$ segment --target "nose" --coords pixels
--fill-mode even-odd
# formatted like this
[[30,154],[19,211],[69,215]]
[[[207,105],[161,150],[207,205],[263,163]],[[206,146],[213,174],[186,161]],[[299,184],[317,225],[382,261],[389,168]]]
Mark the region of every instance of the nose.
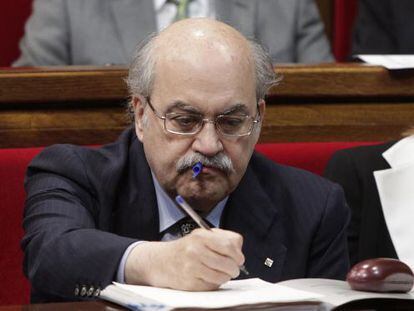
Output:
[[198,152],[206,156],[213,156],[224,150],[223,149],[223,146],[219,136],[216,130],[214,122],[206,120],[203,127],[200,132],[196,134],[195,139],[193,143],[193,147],[194,151]]

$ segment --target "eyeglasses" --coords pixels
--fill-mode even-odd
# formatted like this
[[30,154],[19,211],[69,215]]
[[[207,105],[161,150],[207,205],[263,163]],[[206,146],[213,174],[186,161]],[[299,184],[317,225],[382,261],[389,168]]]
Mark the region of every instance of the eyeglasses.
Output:
[[183,113],[171,112],[161,115],[157,112],[151,103],[150,98],[146,98],[147,103],[153,112],[159,119],[163,120],[164,130],[171,133],[181,135],[194,135],[200,132],[205,123],[213,123],[218,133],[224,136],[237,137],[247,136],[251,134],[256,124],[260,122],[260,116],[259,109],[255,117],[243,114],[222,114],[217,116],[212,120],[203,117],[203,115],[195,113]]

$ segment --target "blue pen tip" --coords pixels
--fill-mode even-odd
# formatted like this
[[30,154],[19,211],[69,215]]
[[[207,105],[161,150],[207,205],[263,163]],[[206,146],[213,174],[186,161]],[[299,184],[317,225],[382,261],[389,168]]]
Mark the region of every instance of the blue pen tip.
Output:
[[192,168],[193,172],[193,176],[192,177],[194,178],[198,176],[201,172],[203,167],[203,164],[201,162],[197,162]]
[[184,199],[179,195],[177,195],[175,199],[177,203],[181,204],[184,203]]

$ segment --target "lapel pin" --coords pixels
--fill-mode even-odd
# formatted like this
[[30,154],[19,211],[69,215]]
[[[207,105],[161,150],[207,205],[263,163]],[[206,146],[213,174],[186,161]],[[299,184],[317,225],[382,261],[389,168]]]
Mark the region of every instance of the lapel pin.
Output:
[[264,265],[265,265],[270,268],[271,267],[272,267],[274,261],[272,259],[268,258],[267,257],[264,263]]

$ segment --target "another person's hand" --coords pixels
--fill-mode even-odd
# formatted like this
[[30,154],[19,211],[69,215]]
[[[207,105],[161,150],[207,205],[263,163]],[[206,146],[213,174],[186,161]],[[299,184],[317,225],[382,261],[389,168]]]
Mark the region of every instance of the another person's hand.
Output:
[[147,242],[139,244],[133,249],[127,259],[125,270],[125,283],[164,287],[183,290],[198,291],[212,290],[216,289],[222,284],[239,275],[239,268],[244,262],[244,256],[242,252],[243,237],[237,233],[230,231],[219,229],[206,230],[202,229],[196,229],[190,234],[180,239],[167,242]]

